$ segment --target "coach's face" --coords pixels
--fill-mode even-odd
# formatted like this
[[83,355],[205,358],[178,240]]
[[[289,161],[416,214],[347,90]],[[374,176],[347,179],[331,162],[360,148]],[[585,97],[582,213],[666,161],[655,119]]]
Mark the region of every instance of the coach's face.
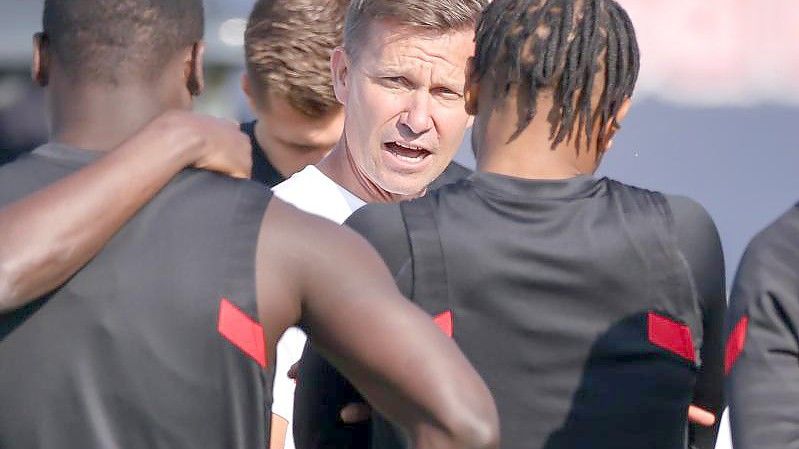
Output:
[[394,25],[387,21],[377,21],[371,25],[366,39],[353,56],[340,48],[333,54],[333,68],[337,98],[345,105],[344,133],[349,152],[357,169],[372,182],[387,192],[404,195],[416,195],[441,174],[454,156],[462,139],[469,120],[465,110],[463,93],[466,61],[473,53],[473,30],[452,31],[444,34],[436,34]]

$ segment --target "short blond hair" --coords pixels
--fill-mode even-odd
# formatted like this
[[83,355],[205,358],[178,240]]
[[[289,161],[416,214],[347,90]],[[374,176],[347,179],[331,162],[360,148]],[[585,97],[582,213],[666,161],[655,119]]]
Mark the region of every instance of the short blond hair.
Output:
[[342,43],[345,14],[349,0],[258,0],[252,10],[245,33],[245,46],[247,73],[256,85],[255,102],[268,107],[264,93],[268,91],[285,98],[293,108],[311,118],[321,118],[341,108],[334,95],[329,65],[331,52]]
[[352,0],[346,15],[344,35],[344,45],[349,56],[356,59],[360,48],[364,43],[370,23],[380,20],[387,20],[400,26],[441,33],[475,27],[480,14],[490,1],[486,0]]

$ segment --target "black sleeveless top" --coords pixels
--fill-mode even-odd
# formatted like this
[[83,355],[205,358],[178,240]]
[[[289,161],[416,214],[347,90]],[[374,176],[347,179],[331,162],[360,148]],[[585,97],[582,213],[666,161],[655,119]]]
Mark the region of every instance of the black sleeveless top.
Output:
[[255,127],[258,121],[252,121],[240,124],[240,129],[243,133],[247,134],[250,139],[251,144],[252,168],[251,179],[262,183],[271,188],[286,180],[286,179],[272,164],[268,158],[266,152],[257,140],[255,133]]
[[[206,172],[188,170],[180,174],[112,238],[103,250],[61,288],[23,309],[0,316],[0,438],[1,448],[265,448],[268,442],[273,367],[265,357],[265,343],[257,317],[254,272],[256,242],[263,214],[271,196],[267,189],[256,183],[232,180]],[[95,157],[87,152],[50,144],[0,169],[0,207],[76,171]]]
[[677,246],[669,205],[661,194],[632,187],[611,180],[586,177],[551,182],[531,181],[479,174],[470,181],[443,188],[423,198],[401,205],[413,257],[411,299],[435,317],[442,329],[451,335],[487,382],[497,402],[501,423],[503,448],[680,448],[685,446],[686,411],[692,397],[702,337],[702,315],[691,272]]

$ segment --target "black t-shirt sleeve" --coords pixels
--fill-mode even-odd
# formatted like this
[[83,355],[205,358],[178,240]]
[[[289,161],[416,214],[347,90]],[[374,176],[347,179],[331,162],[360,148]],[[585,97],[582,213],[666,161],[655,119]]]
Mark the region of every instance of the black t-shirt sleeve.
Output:
[[723,365],[724,351],[724,319],[726,311],[726,289],[724,260],[720,239],[714,222],[702,206],[690,199],[678,196],[666,197],[673,213],[677,243],[689,266],[700,297],[703,320],[703,339],[700,353],[702,364],[698,374],[692,403],[714,413],[716,417],[716,425],[709,428],[691,424],[689,428],[689,443],[691,448],[710,449],[714,447],[721,416],[725,405],[723,394],[724,369]]
[[740,264],[731,296],[730,313],[727,321],[729,370],[727,385],[730,402],[730,415],[733,441],[736,449],[799,449],[799,208],[795,208],[759,235],[749,245]]
[[366,238],[379,253],[388,267],[398,285],[401,292],[407,296],[411,295],[412,280],[411,249],[399,204],[373,204],[362,208],[352,215],[345,223]]
[[[297,387],[295,392],[294,429],[295,444],[298,449],[344,448],[353,449],[369,448],[370,426],[368,422],[355,425],[344,424],[339,417],[340,410],[350,402],[365,402],[348,381],[342,376],[308,344],[302,356]],[[410,248],[400,210],[397,205],[374,204],[363,207],[347,220],[346,224],[364,236],[378,251],[397,280],[401,291],[407,295],[411,286]]]
[[435,190],[447,185],[455,183],[467,177],[473,173],[471,170],[453,161],[447,167],[441,175],[429,185],[428,190]]
[[[694,403],[714,413],[719,418],[724,407],[723,394],[723,322],[726,309],[724,267],[721,245],[715,225],[705,210],[694,201],[681,197],[668,197],[673,214],[678,243],[690,267],[697,286],[702,304],[704,335],[701,353],[702,363],[695,390]],[[295,430],[295,437],[309,432],[316,441],[355,441],[360,443],[351,447],[367,447],[369,426],[344,426],[339,420],[337,411],[354,398],[352,386],[342,387],[344,380],[316,354],[312,365],[305,367],[305,354],[295,409],[295,424],[307,427]],[[368,205],[352,215],[346,224],[364,236],[379,252],[397,281],[401,291],[407,295],[412,291],[411,251],[400,209],[397,205]],[[718,425],[711,428],[690,427],[691,447],[699,449],[712,449],[715,443]],[[306,407],[317,410],[315,417],[299,416]],[[297,449],[321,448],[325,445],[303,446],[297,438]],[[338,386],[335,391],[324,391],[319,388],[326,386]],[[318,410],[327,410],[327,416],[321,416]]]

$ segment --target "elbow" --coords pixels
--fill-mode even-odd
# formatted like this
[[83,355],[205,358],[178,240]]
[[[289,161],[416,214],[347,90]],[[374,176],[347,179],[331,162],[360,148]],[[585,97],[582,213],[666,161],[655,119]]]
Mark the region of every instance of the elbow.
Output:
[[478,419],[472,420],[456,429],[452,429],[452,433],[455,443],[453,447],[468,449],[499,449],[499,428],[498,424],[490,419]]
[[499,449],[500,437],[499,422],[495,412],[492,414],[470,417],[460,429],[460,436],[459,440],[463,443],[459,447],[474,449]]
[[13,303],[14,297],[12,293],[13,289],[8,283],[5,277],[5,274],[0,274],[0,314],[2,314],[10,311],[14,308]]
[[455,447],[467,449],[497,449],[500,445],[500,428],[498,414],[492,396],[486,391],[482,398],[473,400],[468,404],[464,404],[457,408],[450,420],[449,431],[456,443]]
[[17,308],[20,300],[19,295],[19,280],[17,275],[9,267],[4,264],[0,264],[0,314],[8,312]]

